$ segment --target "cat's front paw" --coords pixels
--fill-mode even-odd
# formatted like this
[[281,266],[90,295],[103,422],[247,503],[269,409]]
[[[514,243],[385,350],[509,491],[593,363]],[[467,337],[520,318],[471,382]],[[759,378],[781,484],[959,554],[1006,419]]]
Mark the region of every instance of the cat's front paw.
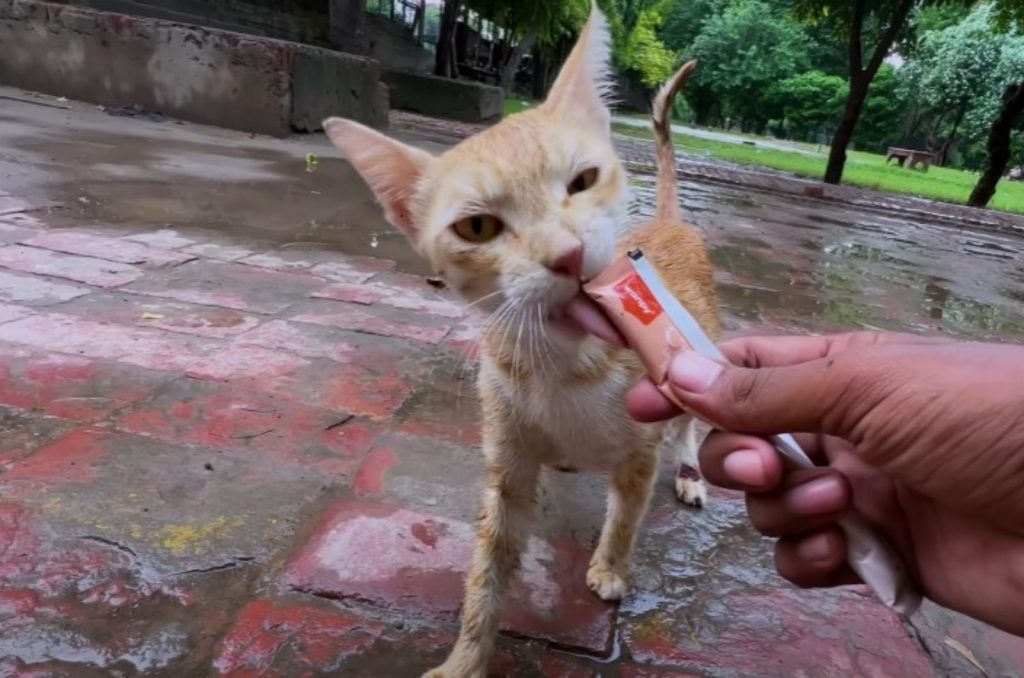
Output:
[[616,571],[604,563],[598,562],[591,565],[587,573],[587,584],[594,593],[603,600],[610,602],[622,600],[628,591],[628,583],[625,575]]
[[442,666],[430,670],[423,674],[423,678],[486,678],[487,674],[486,667],[487,662],[481,654],[461,655],[457,649]]
[[708,498],[707,487],[698,470],[686,464],[681,464],[675,482],[675,493],[678,500],[686,505],[697,508],[701,508],[707,504]]

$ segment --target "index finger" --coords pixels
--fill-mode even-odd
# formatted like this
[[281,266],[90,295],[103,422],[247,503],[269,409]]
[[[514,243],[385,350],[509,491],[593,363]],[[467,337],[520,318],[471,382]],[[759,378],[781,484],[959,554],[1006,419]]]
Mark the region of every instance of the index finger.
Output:
[[783,336],[765,336],[740,338],[723,343],[720,348],[731,363],[748,368],[781,367],[799,364],[836,355],[849,350],[871,346],[894,343],[924,345],[950,343],[955,341],[947,337],[919,336],[910,334],[867,331],[833,335]]

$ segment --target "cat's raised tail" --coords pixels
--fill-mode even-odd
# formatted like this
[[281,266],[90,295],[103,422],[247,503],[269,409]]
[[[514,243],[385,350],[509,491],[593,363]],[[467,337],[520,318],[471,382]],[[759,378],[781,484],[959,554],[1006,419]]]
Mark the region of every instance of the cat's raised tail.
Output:
[[683,65],[663,86],[655,99],[653,109],[653,127],[657,148],[658,178],[657,187],[657,222],[677,222],[681,220],[677,182],[676,157],[672,132],[672,111],[676,98],[697,68],[698,64],[697,60],[691,60]]

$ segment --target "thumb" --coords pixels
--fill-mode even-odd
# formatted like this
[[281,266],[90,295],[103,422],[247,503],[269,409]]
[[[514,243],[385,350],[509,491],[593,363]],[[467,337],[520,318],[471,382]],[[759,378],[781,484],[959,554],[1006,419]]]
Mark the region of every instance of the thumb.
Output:
[[847,360],[840,358],[826,358],[789,366],[748,369],[712,361],[691,350],[678,355],[670,365],[668,384],[680,404],[700,418],[723,430],[764,436],[790,432],[818,432],[844,437],[868,413],[876,400],[854,395],[865,391],[860,387],[872,381],[863,369],[853,369]]

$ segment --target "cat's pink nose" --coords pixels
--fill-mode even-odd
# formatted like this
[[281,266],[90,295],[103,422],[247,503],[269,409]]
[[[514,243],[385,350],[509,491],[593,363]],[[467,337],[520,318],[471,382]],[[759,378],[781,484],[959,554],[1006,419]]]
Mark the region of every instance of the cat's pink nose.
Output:
[[582,272],[584,249],[582,244],[559,255],[547,267],[556,274],[563,275],[578,279]]

